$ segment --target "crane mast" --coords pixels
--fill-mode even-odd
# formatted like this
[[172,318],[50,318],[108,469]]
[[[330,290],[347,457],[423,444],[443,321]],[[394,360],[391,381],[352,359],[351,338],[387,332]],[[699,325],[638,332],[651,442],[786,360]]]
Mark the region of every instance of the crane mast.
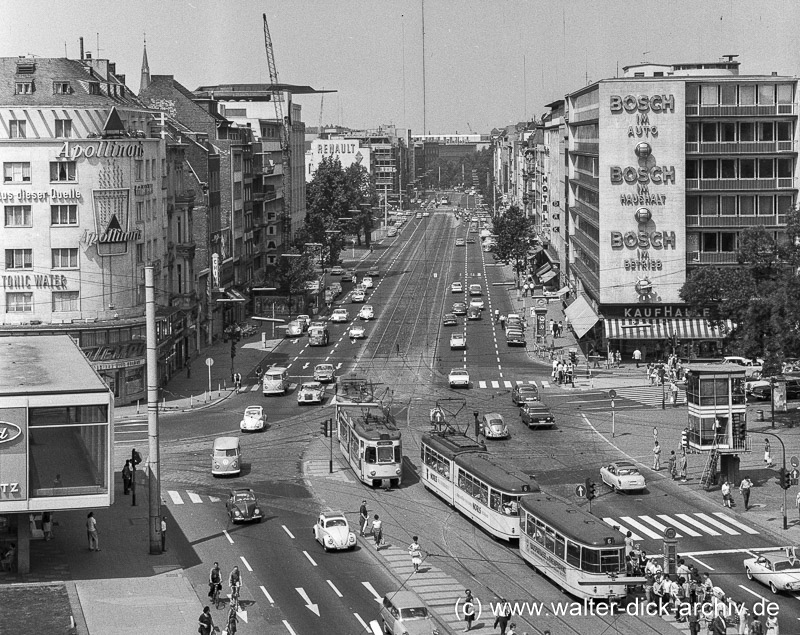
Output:
[[272,42],[266,14],[262,14],[267,61],[271,87],[272,99],[275,109],[276,118],[281,128],[281,135],[280,139],[282,167],[283,204],[282,225],[283,241],[290,239],[292,190],[291,186],[290,159],[290,124],[291,112],[285,117],[283,111],[283,96],[280,89]]

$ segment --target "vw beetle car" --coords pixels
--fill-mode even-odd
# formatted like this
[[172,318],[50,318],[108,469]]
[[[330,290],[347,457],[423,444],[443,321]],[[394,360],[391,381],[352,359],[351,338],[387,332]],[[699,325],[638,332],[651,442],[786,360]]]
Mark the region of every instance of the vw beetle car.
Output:
[[286,330],[286,337],[288,338],[301,336],[304,332],[303,325],[300,321],[294,320],[287,325]]
[[481,320],[482,316],[481,309],[478,307],[471,304],[468,310],[466,319],[472,321],[477,320]]
[[363,290],[357,289],[352,292],[351,298],[352,302],[357,303],[364,302],[366,298],[366,294]]
[[365,288],[367,289],[371,289],[374,285],[373,280],[371,276],[364,276],[362,279],[362,283]]
[[331,322],[347,322],[348,318],[348,310],[339,308],[338,309],[334,309],[332,313],[330,318]]
[[476,308],[483,311],[485,305],[484,300],[480,297],[475,297],[470,300],[469,307],[472,308]]
[[466,349],[466,336],[462,333],[452,333],[450,337],[450,346],[451,350],[462,349]]
[[251,521],[255,520],[260,523],[263,518],[263,514],[254,491],[251,489],[244,488],[240,489],[231,490],[226,505],[227,513],[232,523]]
[[325,393],[325,389],[321,383],[317,381],[302,383],[298,391],[297,399],[298,405],[307,404],[321,404],[323,401]]
[[507,426],[504,421],[503,417],[498,413],[486,413],[481,420],[481,432],[486,439],[503,439],[511,437]]
[[467,311],[466,303],[461,302],[457,302],[452,305],[452,313],[457,316],[462,315],[460,316],[466,315]]
[[340,276],[344,274],[344,268],[338,265],[336,265],[331,268],[330,274],[334,275],[338,275]]
[[614,462],[600,469],[601,480],[608,485],[612,490],[619,491],[640,491],[645,489],[646,483],[644,476],[640,473],[638,467],[632,462],[623,460]]
[[372,305],[364,305],[359,312],[358,317],[364,320],[370,320],[374,318],[374,311]]
[[243,418],[240,423],[240,431],[250,431],[263,430],[265,426],[265,417],[262,406],[258,405],[255,405],[246,407]]
[[347,519],[343,512],[321,512],[313,528],[314,537],[322,546],[324,551],[352,549],[356,544],[356,536],[350,529]]
[[748,580],[756,580],[765,585],[775,594],[785,591],[795,593],[800,590],[800,561],[795,554],[794,547],[788,547],[783,550],[764,552],[756,556],[743,560]]

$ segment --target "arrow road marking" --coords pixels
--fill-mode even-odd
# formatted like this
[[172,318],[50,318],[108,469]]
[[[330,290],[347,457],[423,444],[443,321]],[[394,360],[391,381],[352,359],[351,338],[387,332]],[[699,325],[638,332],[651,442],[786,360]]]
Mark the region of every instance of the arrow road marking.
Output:
[[341,362],[336,365],[336,370],[337,370],[341,369],[342,365],[342,363]]
[[326,580],[329,585],[333,590],[339,598],[340,598],[344,597],[331,580]]
[[302,587],[299,587],[295,589],[302,598],[305,603],[305,606],[319,617],[320,615],[318,604],[311,603],[310,598]]
[[305,363],[302,367],[302,369],[306,369],[309,365],[309,363]]
[[380,595],[376,591],[370,582],[362,582],[362,585],[366,588],[368,592],[372,594],[373,598],[377,603],[382,604],[382,599]]
[[282,525],[282,527],[288,535],[290,538],[295,539],[295,537],[288,528],[284,525]]
[[303,553],[305,555],[312,565],[313,566],[318,566],[316,562],[313,559],[308,552],[304,550]]
[[245,610],[237,610],[237,615],[243,622],[247,623],[248,621],[247,611]]
[[271,604],[275,604],[273,599],[264,586],[260,586],[260,588],[263,593],[267,599]]
[[291,635],[296,635],[295,631],[293,629],[289,623],[285,620],[282,620],[282,622],[285,627],[290,634]]

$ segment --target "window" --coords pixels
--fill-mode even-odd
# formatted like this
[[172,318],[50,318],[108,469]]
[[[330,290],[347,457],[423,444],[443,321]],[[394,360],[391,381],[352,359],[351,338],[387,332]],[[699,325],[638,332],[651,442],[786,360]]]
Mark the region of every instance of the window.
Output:
[[719,140],[722,142],[736,142],[736,124],[732,122],[723,122],[719,124]]
[[716,195],[702,195],[702,208],[701,212],[703,216],[717,216],[718,212],[717,205],[718,200]]
[[740,216],[751,216],[755,215],[755,196],[751,195],[744,195],[739,197],[739,212]]
[[723,105],[736,105],[736,88],[737,88],[735,84],[722,84],[720,87],[720,103]]
[[62,225],[77,225],[77,205],[51,205],[51,225],[55,226]]
[[98,82],[91,82],[88,84],[89,94],[94,95],[99,95],[101,94],[100,85]]
[[718,252],[718,237],[716,233],[701,233],[701,252]]
[[4,183],[30,182],[31,180],[30,162],[8,162],[4,164]]
[[759,122],[757,130],[758,132],[758,141],[774,141],[774,128],[772,122]]
[[713,142],[717,141],[717,127],[716,123],[702,123],[701,128],[702,142]]
[[52,269],[73,269],[78,267],[78,248],[57,248],[52,250]]
[[720,215],[729,216],[736,216],[736,196],[720,196]]
[[700,196],[687,196],[686,201],[686,216],[695,216],[699,215],[700,207]]
[[699,85],[694,84],[690,84],[686,86],[686,101],[687,105],[697,105],[699,102]]
[[718,176],[717,161],[712,159],[713,160],[702,160],[702,179],[716,179]]
[[14,292],[6,294],[6,313],[23,312],[33,312],[33,296],[32,292]]
[[136,201],[136,221],[143,222],[144,220],[143,211],[144,213],[144,202],[140,201]]
[[144,243],[136,243],[136,260],[137,264],[144,262]]
[[33,94],[33,82],[15,82],[15,94],[21,95],[26,94]]
[[32,249],[5,249],[5,267],[7,270],[20,269],[32,269]]
[[50,182],[72,182],[76,181],[76,162],[71,161],[50,162]]
[[699,141],[699,125],[696,123],[686,123],[686,142],[695,142]]
[[756,101],[756,87],[753,85],[739,85],[739,106],[746,106],[755,105]]
[[69,119],[55,119],[55,137],[64,138],[68,138],[72,136],[72,121]]
[[743,179],[752,179],[756,178],[756,164],[755,159],[741,159],[739,163],[739,177]]
[[14,205],[12,206],[5,206],[5,227],[31,227],[31,206],[27,205]]
[[774,168],[774,161],[771,159],[758,159],[758,178],[763,179],[770,179],[775,177]]
[[699,162],[695,160],[686,160],[686,178],[691,179],[695,179],[699,178]]
[[744,142],[750,142],[755,141],[755,124],[752,122],[743,122],[739,124],[739,141]]
[[760,84],[758,87],[758,105],[775,105],[775,85],[767,84]]
[[54,291],[52,294],[52,312],[76,311],[80,311],[79,302],[79,291]]
[[715,85],[701,85],[701,105],[706,106],[716,106],[718,103],[718,87]]
[[72,93],[70,82],[53,82],[53,94],[57,94],[64,95]]
[[26,120],[11,120],[9,123],[10,134],[10,138],[26,138]]
[[147,160],[145,164],[145,170],[146,172],[145,177],[147,181],[152,180],[152,165],[150,160]]
[[788,158],[778,158],[777,161],[777,176],[780,178],[791,178],[793,175],[793,163],[792,159]]
[[779,195],[777,198],[777,210],[779,214],[787,214],[793,206],[793,195]]
[[777,139],[780,141],[789,141],[793,139],[792,132],[792,122],[777,122]]
[[720,174],[721,178],[726,179],[736,179],[736,168],[737,164],[736,160],[732,159],[722,159],[720,162]]
[[774,199],[772,195],[759,195],[758,198],[758,214],[761,216],[769,216],[774,215]]
[[143,176],[144,164],[143,160],[135,160],[134,163],[135,181],[143,181]]
[[721,232],[719,236],[720,236],[720,241],[719,245],[720,249],[720,252],[728,252],[728,253],[736,251],[736,232]]

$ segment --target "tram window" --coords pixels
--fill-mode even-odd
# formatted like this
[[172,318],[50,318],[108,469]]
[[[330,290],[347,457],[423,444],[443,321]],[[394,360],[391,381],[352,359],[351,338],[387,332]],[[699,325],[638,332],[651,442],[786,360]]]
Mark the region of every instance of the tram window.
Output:
[[394,462],[394,446],[378,446],[377,451],[378,459],[378,463],[390,463]]
[[477,484],[479,488],[476,493],[478,498],[482,504],[487,505],[488,503],[488,486],[482,483]]
[[555,539],[553,530],[547,526],[545,533],[545,547],[548,551],[553,552],[555,551]]
[[492,489],[490,496],[490,506],[494,511],[501,512],[501,494]]
[[539,544],[544,544],[544,527],[541,521],[540,522],[537,518],[536,522],[535,539]]
[[618,549],[613,550],[602,550],[600,553],[600,571],[604,573],[609,572],[621,572],[621,557],[622,551]]
[[562,560],[564,559],[565,545],[565,539],[563,535],[556,533],[555,536],[555,545],[554,552],[557,557]]
[[585,547],[582,549],[581,570],[593,573],[598,573],[600,570],[599,551]]
[[519,512],[518,505],[518,497],[506,494],[502,494],[502,500],[503,512],[507,515],[513,516],[517,516]]
[[580,565],[580,546],[568,540],[567,544],[566,559],[568,564],[574,567],[578,568]]
[[[458,472],[458,487],[466,492],[467,491],[466,481],[464,473],[459,469]],[[468,492],[471,493],[471,491]]]
[[376,448],[373,446],[368,446],[365,451],[364,460],[368,463],[376,463]]
[[399,463],[403,462],[402,461],[402,448],[400,444],[398,443],[399,444],[393,446],[394,448],[394,462]]

